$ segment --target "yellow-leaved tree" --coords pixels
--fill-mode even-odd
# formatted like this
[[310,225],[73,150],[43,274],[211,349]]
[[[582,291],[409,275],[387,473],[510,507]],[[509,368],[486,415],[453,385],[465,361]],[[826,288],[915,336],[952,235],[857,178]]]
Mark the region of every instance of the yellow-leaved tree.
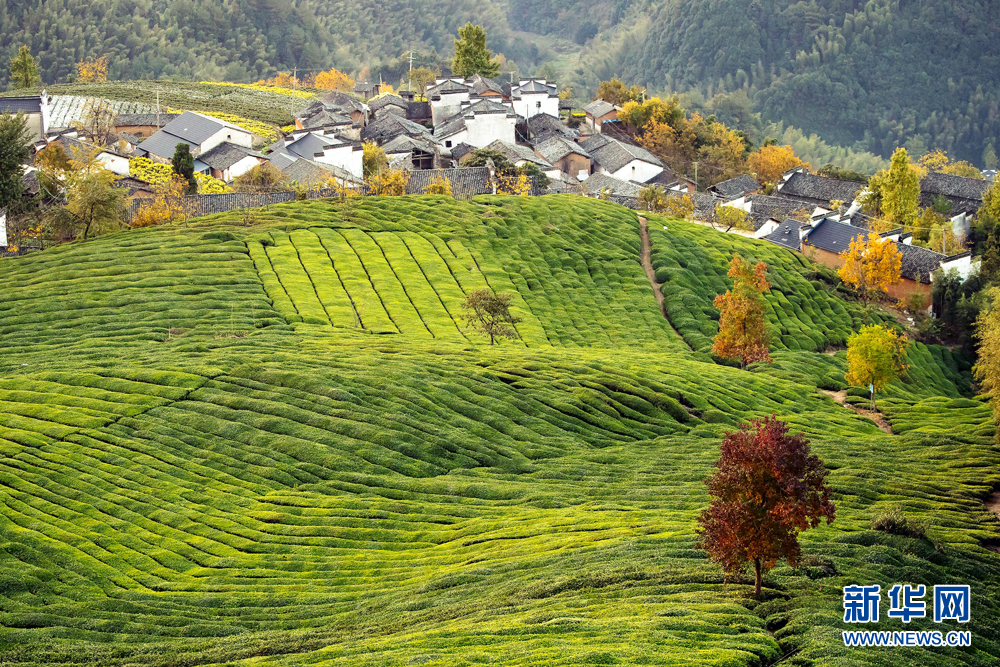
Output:
[[781,146],[775,145],[762,146],[758,151],[751,154],[748,159],[748,165],[750,169],[756,176],[757,181],[762,184],[776,183],[787,170],[803,165],[803,161],[795,155],[794,150],[790,145]]
[[428,184],[423,190],[424,194],[431,194],[449,196],[449,197],[453,196],[451,181],[443,175],[438,175],[431,178]]
[[763,294],[770,291],[770,285],[766,279],[767,267],[762,261],[754,265],[736,253],[732,258],[728,276],[734,280],[733,289],[715,297],[714,304],[720,311],[719,330],[714,340],[712,352],[720,357],[740,359],[743,367],[757,361],[771,362],[769,351],[769,334],[764,316],[766,304]]
[[101,56],[88,60],[83,60],[77,63],[77,81],[83,83],[99,83],[107,81],[109,61],[107,56]]
[[726,232],[736,229],[749,232],[752,228],[752,219],[748,213],[742,209],[735,206],[720,203],[716,205],[713,225],[716,226]]
[[899,283],[901,279],[902,254],[894,242],[882,238],[875,234],[860,234],[852,240],[848,249],[841,254],[845,262],[838,272],[841,279],[855,290],[863,301],[867,302],[886,292],[890,286]]
[[349,75],[334,68],[327,71],[319,72],[315,77],[313,84],[315,88],[324,90],[345,91],[350,91],[353,87],[354,81]]
[[151,201],[142,206],[133,217],[130,224],[132,228],[144,227],[158,225],[185,219],[191,212],[190,206],[187,202],[186,197],[187,181],[174,173],[171,178],[154,186],[154,196]]
[[875,394],[900,376],[908,367],[904,360],[909,341],[894,330],[880,325],[869,325],[863,327],[849,338],[847,355],[848,369],[845,379],[850,385],[871,389],[871,409],[876,410]]
[[906,149],[897,147],[892,156],[889,169],[879,171],[869,179],[868,187],[857,198],[865,211],[884,220],[890,229],[900,227],[910,228],[919,215],[920,175],[924,168],[910,163]]
[[[980,314],[976,324],[976,336],[979,340],[978,351],[978,360],[973,369],[975,379],[979,382],[982,394],[989,397],[993,412],[994,423],[1000,424],[1000,311],[998,307],[1000,296],[1000,288],[994,286],[986,292],[987,304]],[[996,435],[1000,442],[1000,429]]]

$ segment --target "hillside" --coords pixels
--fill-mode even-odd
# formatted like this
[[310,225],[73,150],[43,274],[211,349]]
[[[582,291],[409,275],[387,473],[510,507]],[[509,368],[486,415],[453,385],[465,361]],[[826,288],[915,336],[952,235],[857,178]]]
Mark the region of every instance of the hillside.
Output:
[[[335,202],[319,200],[272,206],[246,227],[237,213],[120,233],[0,262],[0,584],[0,663],[14,665],[579,665],[583,664],[768,665],[787,655],[785,664],[986,665],[1000,659],[994,620],[1000,610],[1000,522],[982,504],[1000,479],[989,406],[967,396],[968,364],[943,348],[917,346],[909,357],[913,369],[882,403],[897,435],[890,435],[818,390],[843,388],[844,353],[824,354],[851,329],[859,310],[791,252],[680,221],[650,218],[653,258],[671,319],[663,319],[640,261],[640,228],[636,213],[609,203],[572,196],[478,198],[470,202],[420,196]],[[807,435],[831,472],[838,519],[804,535],[802,567],[778,566],[766,579],[766,601],[758,604],[695,549],[695,517],[708,502],[705,486],[723,431],[744,419],[773,413]],[[842,585],[897,582],[972,584],[972,649],[847,650],[840,639]],[[710,304],[733,250],[770,262],[775,288],[768,301],[777,344],[775,366],[744,371],[714,363],[704,350],[716,316]],[[463,329],[456,315],[463,295],[484,285],[513,294],[519,340],[493,347]],[[926,540],[868,530],[873,514],[892,503],[931,523]]]

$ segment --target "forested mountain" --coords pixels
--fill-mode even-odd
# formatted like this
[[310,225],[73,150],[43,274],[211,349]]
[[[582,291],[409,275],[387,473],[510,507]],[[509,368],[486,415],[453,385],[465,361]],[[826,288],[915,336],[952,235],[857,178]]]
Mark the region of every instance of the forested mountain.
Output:
[[9,57],[24,43],[39,57],[45,83],[67,80],[80,58],[109,54],[111,78],[164,78],[254,80],[297,66],[301,72],[335,67],[355,73],[365,66],[395,82],[406,68],[401,55],[415,49],[420,64],[447,64],[457,27],[470,20],[486,26],[490,48],[502,53],[522,73],[555,73],[582,98],[611,76],[646,86],[651,93],[686,92],[710,100],[716,94],[744,90],[765,121],[780,121],[839,145],[888,156],[896,145],[906,144],[914,154],[936,147],[983,167],[986,147],[1000,148],[1000,9],[1000,0],[816,0],[793,2],[786,0],[632,0],[475,0],[358,2],[339,0],[0,0],[0,55]]
[[607,29],[583,52],[577,74],[592,82],[612,74],[658,89],[699,90],[705,95],[745,88],[766,119],[781,120],[843,146],[861,142],[861,148],[887,156],[896,145],[908,142],[913,149],[940,147],[957,157],[981,164],[984,148],[1000,134],[1000,4],[995,0],[956,0],[946,3],[935,0],[816,0],[792,3],[785,0],[752,0],[749,4],[732,0],[670,0],[631,7],[627,20]]

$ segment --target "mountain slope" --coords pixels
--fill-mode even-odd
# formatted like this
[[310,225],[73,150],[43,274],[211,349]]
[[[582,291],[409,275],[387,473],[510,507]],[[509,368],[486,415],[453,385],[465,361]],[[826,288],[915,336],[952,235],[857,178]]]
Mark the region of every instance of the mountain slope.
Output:
[[[1000,477],[988,405],[959,396],[966,370],[910,355],[917,372],[894,386],[885,411],[903,435],[890,435],[817,391],[815,376],[843,377],[843,357],[779,348],[775,368],[744,371],[716,364],[683,342],[699,343],[681,323],[704,314],[714,254],[736,249],[773,260],[777,304],[798,299],[808,269],[789,253],[678,221],[652,236],[657,263],[686,294],[673,305],[681,336],[662,318],[639,261],[639,224],[634,212],[583,197],[483,197],[469,203],[425,196],[349,202],[311,201],[270,207],[248,228],[236,213],[121,233],[0,262],[0,280],[9,294],[0,318],[0,661],[14,665],[207,665],[612,664],[761,665],[795,651],[799,663],[986,665],[1000,656],[990,625],[1000,603],[1000,556],[989,550],[1000,524],[981,504]],[[766,578],[767,602],[758,605],[695,549],[695,516],[708,503],[704,485],[724,430],[741,420],[773,413],[805,433],[830,470],[838,511],[836,523],[805,534],[802,567],[779,566]],[[844,651],[839,587],[858,581],[891,584],[902,577],[915,583],[973,584],[973,650]],[[484,284],[515,294],[521,340],[492,347],[455,324],[455,299]],[[871,515],[893,502],[932,524],[926,541],[868,530]],[[823,290],[812,297],[835,313],[816,335],[833,335],[857,307]],[[711,246],[697,263],[664,248],[694,237]],[[815,320],[789,308],[778,317],[790,331],[812,333]]]

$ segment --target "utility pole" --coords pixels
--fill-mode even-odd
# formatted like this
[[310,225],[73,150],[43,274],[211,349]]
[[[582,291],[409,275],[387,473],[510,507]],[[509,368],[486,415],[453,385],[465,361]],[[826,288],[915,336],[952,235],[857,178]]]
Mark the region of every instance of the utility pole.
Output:
[[699,162],[695,161],[693,163],[694,167],[695,183],[695,190],[697,193],[698,185],[698,163]]
[[409,53],[409,75],[407,88],[409,92],[412,92],[412,81],[413,59],[414,54],[412,50]]
[[161,128],[160,119],[160,110],[159,97],[160,91],[159,86],[157,86],[156,93],[156,102],[157,116],[156,121],[157,129]]

